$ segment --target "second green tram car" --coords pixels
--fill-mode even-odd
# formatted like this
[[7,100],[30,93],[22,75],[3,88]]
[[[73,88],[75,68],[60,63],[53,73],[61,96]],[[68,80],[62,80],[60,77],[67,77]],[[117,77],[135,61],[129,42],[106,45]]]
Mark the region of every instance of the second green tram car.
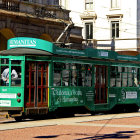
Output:
[[[0,52],[0,75],[1,73],[0,82],[0,111],[8,111],[9,115],[17,120],[20,120],[24,118],[33,118],[37,116],[47,115],[51,114],[72,115],[75,113],[89,113],[93,114],[97,112],[109,111],[113,110],[117,112],[119,111],[126,112],[138,111],[140,104],[140,55],[133,56],[125,55],[121,55],[113,51],[101,50],[90,48],[83,50],[77,50],[61,48],[50,42],[41,39],[21,37],[9,39],[8,42],[7,50],[5,50]],[[5,74],[7,70],[9,74]]]

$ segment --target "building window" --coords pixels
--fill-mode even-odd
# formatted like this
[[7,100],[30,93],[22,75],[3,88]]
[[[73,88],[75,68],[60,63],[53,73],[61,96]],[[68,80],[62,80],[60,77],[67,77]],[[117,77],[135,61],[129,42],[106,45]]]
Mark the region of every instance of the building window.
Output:
[[85,26],[85,35],[86,39],[93,39],[93,23],[86,23]]
[[85,0],[85,10],[93,10],[93,0]]
[[113,9],[116,8],[114,9],[120,8],[120,0],[111,0],[111,8]]
[[112,38],[119,38],[119,21],[113,21],[111,22],[111,26],[112,36],[111,34]]

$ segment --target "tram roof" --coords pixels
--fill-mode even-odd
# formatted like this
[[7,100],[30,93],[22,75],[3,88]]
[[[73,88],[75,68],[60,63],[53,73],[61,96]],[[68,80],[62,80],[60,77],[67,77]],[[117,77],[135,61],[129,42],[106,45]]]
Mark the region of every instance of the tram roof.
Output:
[[52,43],[41,39],[25,37],[18,37],[16,38],[12,38],[8,40],[8,43],[7,50],[2,51],[1,50],[0,55],[39,55],[57,55],[74,56],[90,58],[108,59],[117,60],[135,61],[139,61],[140,59],[140,55],[133,56],[129,55],[122,55],[115,52],[114,51],[102,50],[97,49],[89,48],[82,50],[77,50],[71,49],[61,48]]
[[11,48],[13,49],[5,50],[0,52],[0,55],[13,55],[17,56],[22,55],[48,55],[46,56],[51,55],[53,54],[50,53],[42,50],[38,50],[29,48]]

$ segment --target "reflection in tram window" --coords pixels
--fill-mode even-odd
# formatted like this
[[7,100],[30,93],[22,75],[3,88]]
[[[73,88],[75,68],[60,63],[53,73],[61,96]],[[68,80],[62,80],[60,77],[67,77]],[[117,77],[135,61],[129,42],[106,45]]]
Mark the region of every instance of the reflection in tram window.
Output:
[[110,86],[113,87],[136,87],[138,86],[139,74],[139,68],[125,67],[121,67],[114,66],[110,67]]
[[1,64],[9,64],[9,58],[2,58],[1,60]]
[[86,86],[91,87],[92,85],[92,65],[82,64],[78,64],[72,63],[74,64],[66,63],[67,64],[61,63],[54,63],[54,70],[53,77],[54,77],[53,81],[53,85],[56,86],[82,86],[82,87]]
[[11,86],[21,86],[21,67],[19,66],[12,66],[11,69],[12,70],[11,75]]
[[1,86],[9,86],[9,67],[7,66],[1,66]]

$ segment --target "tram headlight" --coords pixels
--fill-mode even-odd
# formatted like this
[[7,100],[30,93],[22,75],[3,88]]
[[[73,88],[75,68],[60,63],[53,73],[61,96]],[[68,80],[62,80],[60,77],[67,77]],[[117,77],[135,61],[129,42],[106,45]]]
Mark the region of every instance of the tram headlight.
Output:
[[17,102],[20,103],[21,101],[21,99],[17,99]]
[[20,97],[21,97],[21,93],[17,93],[17,96]]

